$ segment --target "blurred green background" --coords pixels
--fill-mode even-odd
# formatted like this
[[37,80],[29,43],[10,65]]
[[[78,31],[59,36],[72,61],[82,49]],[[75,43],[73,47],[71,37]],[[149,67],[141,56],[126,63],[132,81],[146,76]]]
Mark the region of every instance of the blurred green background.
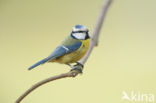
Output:
[[[67,78],[49,83],[37,89],[24,99],[21,103],[121,103],[128,103],[128,101],[122,101],[122,91],[128,92],[132,91],[144,93],[151,93],[156,94],[156,83],[154,78],[156,78],[156,9],[156,0],[114,0],[107,14],[101,33],[98,47],[94,49],[84,68],[83,75],[80,75],[75,78]],[[38,67],[31,71],[28,71],[27,68],[39,60],[49,55],[54,48],[71,32],[72,27],[76,24],[82,24],[88,27],[91,34],[103,0],[0,0],[0,56],[1,60],[0,71],[0,103],[12,103],[26,90],[35,83],[48,77],[69,71],[69,66],[52,63],[48,63]]]

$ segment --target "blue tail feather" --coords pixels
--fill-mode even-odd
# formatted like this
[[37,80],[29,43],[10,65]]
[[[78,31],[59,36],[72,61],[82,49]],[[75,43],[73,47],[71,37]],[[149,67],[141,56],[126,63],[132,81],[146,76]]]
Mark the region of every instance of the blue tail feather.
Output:
[[49,60],[50,59],[46,58],[40,61],[28,68],[28,70],[30,70],[41,64],[43,64]]

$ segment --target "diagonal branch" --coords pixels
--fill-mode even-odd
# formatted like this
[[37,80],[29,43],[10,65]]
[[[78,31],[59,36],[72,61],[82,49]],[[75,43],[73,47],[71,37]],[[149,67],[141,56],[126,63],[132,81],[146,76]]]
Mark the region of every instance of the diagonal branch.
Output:
[[87,60],[92,51],[93,48],[98,45],[98,42],[100,31],[102,27],[103,22],[106,15],[106,13],[108,9],[108,8],[113,0],[104,0],[104,2],[102,6],[101,10],[97,19],[94,29],[93,28],[92,39],[91,40],[89,49],[85,56],[79,61],[79,63],[84,64],[85,64],[85,63]]
[[15,103],[19,103],[29,94],[34,90],[39,87],[46,83],[51,82],[49,81],[54,81],[55,80],[64,78],[69,77],[75,77],[79,72],[77,70],[73,71],[75,70],[72,71],[58,75],[50,77],[35,84],[31,87],[17,99]]
[[[88,52],[87,51],[86,55],[78,62],[84,65],[91,53],[94,47],[97,46],[98,42],[99,35],[104,19],[109,6],[110,6],[112,0],[104,0],[104,3],[103,4],[100,12],[96,23],[94,29],[93,28],[92,38],[90,42],[90,46]],[[48,83],[48,82],[63,78],[69,77],[73,77],[77,76],[80,72],[81,71],[75,70],[77,69],[79,69],[83,70],[82,66],[81,65],[77,65],[73,68],[77,68],[76,69],[68,72],[66,73],[65,73],[51,77],[41,81],[35,84],[31,87],[18,98],[15,102],[15,103],[19,103],[28,95],[34,90],[39,87],[43,85],[44,84]]]

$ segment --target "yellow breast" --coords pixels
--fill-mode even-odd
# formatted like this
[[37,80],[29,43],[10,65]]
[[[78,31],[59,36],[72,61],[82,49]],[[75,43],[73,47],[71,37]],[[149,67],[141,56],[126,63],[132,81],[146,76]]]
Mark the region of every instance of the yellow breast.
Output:
[[64,64],[73,63],[77,62],[79,60],[85,55],[88,50],[89,46],[89,43],[90,39],[86,39],[88,40],[83,40],[81,41],[82,43],[81,47],[77,50],[73,52],[60,57],[55,60],[52,61],[55,62],[56,62]]

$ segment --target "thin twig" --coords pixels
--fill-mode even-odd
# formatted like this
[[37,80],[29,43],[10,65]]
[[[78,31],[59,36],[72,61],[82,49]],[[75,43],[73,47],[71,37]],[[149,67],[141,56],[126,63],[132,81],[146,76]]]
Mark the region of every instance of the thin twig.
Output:
[[74,71],[72,71],[58,75],[48,78],[39,82],[35,84],[31,87],[24,93],[19,97],[15,103],[20,103],[24,98],[25,97],[31,92],[37,88],[43,85],[44,84],[49,82],[52,81],[63,78],[70,77],[75,77],[79,72],[72,70]]
[[104,19],[106,15],[106,13],[108,9],[108,8],[110,5],[112,1],[113,0],[104,0],[103,4],[98,17],[95,25],[93,30],[92,37],[90,44],[89,50],[88,51],[84,57],[79,61],[79,63],[84,64],[85,64],[85,63],[87,60],[92,51],[93,48],[98,45],[98,41],[100,32]]
[[[93,28],[92,38],[90,42],[90,46],[88,52],[87,51],[86,55],[78,62],[84,65],[90,55],[90,54],[93,49],[98,43],[99,34],[103,23],[104,19],[105,16],[109,6],[110,6],[112,0],[104,0],[104,2],[102,6],[101,10],[99,14],[99,16],[95,25],[94,30]],[[52,81],[63,78],[70,77],[74,77],[76,76],[81,72],[77,70],[72,70],[74,71],[70,71],[66,73],[54,76],[41,81],[35,84],[31,87],[18,98],[15,103],[19,103],[28,95],[34,90],[40,86],[51,81]],[[83,69],[82,66],[76,65],[78,66],[74,66],[76,67],[74,68]]]

